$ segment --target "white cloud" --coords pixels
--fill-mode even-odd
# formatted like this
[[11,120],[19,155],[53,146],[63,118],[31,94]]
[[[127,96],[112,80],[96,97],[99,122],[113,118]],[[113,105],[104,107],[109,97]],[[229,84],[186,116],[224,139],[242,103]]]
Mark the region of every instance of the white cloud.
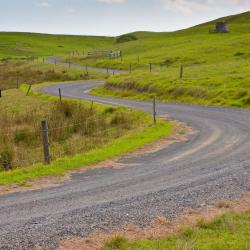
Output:
[[122,4],[127,2],[127,0],[96,0],[99,2],[110,4]]
[[250,7],[250,0],[160,0],[164,7],[169,10],[177,12],[181,12],[185,14],[189,14],[197,11],[201,11],[217,9],[222,9],[226,7],[224,6],[232,6],[241,8]]
[[46,8],[51,7],[51,5],[49,1],[37,1],[33,4],[37,6],[37,7],[41,7]]

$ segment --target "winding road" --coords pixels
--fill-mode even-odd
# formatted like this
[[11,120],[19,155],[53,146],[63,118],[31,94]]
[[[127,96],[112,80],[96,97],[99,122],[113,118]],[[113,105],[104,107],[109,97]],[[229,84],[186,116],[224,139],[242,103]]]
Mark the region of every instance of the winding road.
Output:
[[[18,193],[0,196],[0,250],[16,249],[29,250],[39,245],[44,249],[56,249],[59,240],[86,236],[97,229],[106,230],[121,226],[128,223],[134,223],[142,226],[146,225],[158,215],[173,217],[181,213],[186,208],[203,206],[218,199],[235,199],[250,189],[250,110],[198,106],[185,104],[179,104],[157,103],[157,115],[168,115],[172,119],[184,122],[191,126],[198,132],[190,136],[187,142],[176,142],[156,152],[130,158],[121,158],[120,163],[125,164],[134,164],[133,167],[118,169],[105,168],[94,170],[81,174],[74,174],[72,179],[59,186],[25,193]],[[150,113],[153,105],[149,102],[99,97],[88,94],[89,90],[104,83],[100,82],[58,84],[44,87],[42,91],[52,95],[57,95],[59,86],[62,90],[63,96],[109,104],[125,106],[134,109],[143,110]]]

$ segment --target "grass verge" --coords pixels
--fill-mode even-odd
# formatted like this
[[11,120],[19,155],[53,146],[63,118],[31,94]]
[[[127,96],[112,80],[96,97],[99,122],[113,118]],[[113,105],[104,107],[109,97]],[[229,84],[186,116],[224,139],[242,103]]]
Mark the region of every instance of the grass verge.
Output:
[[192,227],[183,228],[180,233],[157,240],[143,240],[129,241],[123,237],[117,237],[113,239],[104,246],[103,250],[137,250],[141,249],[146,250],[196,250],[244,250],[250,249],[250,211],[241,214],[233,213],[228,213],[218,217],[213,221],[208,223],[203,220],[198,221],[197,225]]

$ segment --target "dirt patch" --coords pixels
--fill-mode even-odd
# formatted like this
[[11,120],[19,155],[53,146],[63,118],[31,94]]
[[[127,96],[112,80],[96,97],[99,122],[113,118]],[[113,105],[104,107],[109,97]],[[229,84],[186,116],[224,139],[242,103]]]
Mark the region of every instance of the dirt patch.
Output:
[[[61,185],[63,182],[71,180],[73,174],[84,173],[90,170],[104,168],[110,168],[119,169],[121,168],[138,166],[138,164],[127,164],[119,162],[120,158],[130,158],[151,153],[154,153],[162,149],[167,147],[171,144],[178,141],[186,141],[190,135],[194,133],[192,129],[185,124],[175,121],[175,125],[171,134],[170,135],[155,142],[144,146],[132,152],[128,153],[116,158],[87,166],[85,166],[76,170],[70,171],[65,175],[60,177],[49,177],[41,178],[23,183],[23,185],[16,185],[0,186],[0,195],[4,195],[12,193],[23,192],[27,192],[36,190],[41,189],[53,187]],[[167,118],[165,115],[160,118],[166,120]]]
[[202,219],[209,222],[216,218],[216,217],[228,212],[244,213],[250,210],[250,195],[241,200],[235,201],[228,201],[224,200],[218,201],[205,208],[195,209],[197,210],[189,209],[183,214],[177,218],[173,220],[169,220],[165,217],[161,216],[155,219],[149,227],[142,229],[134,225],[126,225],[123,230],[117,231],[113,231],[107,234],[105,233],[96,233],[91,236],[87,238],[82,239],[78,238],[62,241],[60,243],[58,250],[98,250],[102,248],[106,242],[115,237],[120,236],[124,237],[130,240],[147,239],[159,239],[168,235],[180,232],[181,229],[186,226],[192,226],[196,225],[198,221]]

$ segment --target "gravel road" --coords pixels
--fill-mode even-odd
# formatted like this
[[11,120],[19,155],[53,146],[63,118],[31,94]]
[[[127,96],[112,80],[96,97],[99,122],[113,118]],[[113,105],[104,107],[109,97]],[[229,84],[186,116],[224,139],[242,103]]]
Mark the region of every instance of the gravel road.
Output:
[[[158,115],[166,114],[173,119],[177,119],[190,125],[199,132],[190,137],[187,142],[177,142],[157,152],[135,157],[129,159],[121,158],[120,163],[136,163],[134,167],[119,169],[113,169],[105,168],[74,175],[73,179],[60,186],[26,193],[19,193],[7,195],[0,197],[0,249],[16,249],[29,250],[38,245],[46,249],[56,249],[59,240],[82,236],[86,236],[97,229],[106,230],[129,223],[133,223],[143,226],[148,224],[155,216],[162,215],[173,217],[182,212],[186,208],[204,206],[210,202],[219,199],[233,199],[238,197],[244,192],[250,190],[249,178],[250,174],[250,110],[197,106],[193,105],[158,103],[157,108]],[[87,90],[104,83],[102,82],[80,83],[59,84],[42,88],[44,92],[53,95],[58,95],[58,87],[62,88],[63,96],[129,107],[151,112],[152,104],[147,102],[98,97],[89,95]]]

